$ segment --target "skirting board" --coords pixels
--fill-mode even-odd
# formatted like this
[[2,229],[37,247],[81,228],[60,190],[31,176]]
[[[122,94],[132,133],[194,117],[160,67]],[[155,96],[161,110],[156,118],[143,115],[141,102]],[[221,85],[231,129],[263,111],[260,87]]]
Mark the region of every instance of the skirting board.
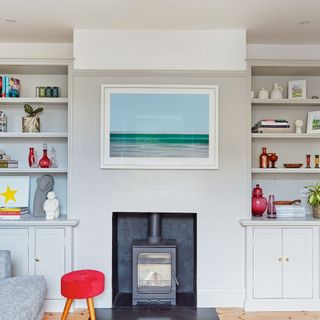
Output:
[[208,307],[243,307],[244,303],[244,289],[197,289],[197,306],[201,308]]
[[[62,300],[59,299],[55,300],[45,300],[44,307],[44,311],[47,312],[62,312],[64,308],[65,302],[65,300],[61,299]],[[74,306],[71,307],[74,308]],[[70,313],[72,311],[71,309]]]
[[320,300],[306,299],[297,299],[281,300],[269,299],[267,300],[251,301],[245,303],[245,311],[320,311]]

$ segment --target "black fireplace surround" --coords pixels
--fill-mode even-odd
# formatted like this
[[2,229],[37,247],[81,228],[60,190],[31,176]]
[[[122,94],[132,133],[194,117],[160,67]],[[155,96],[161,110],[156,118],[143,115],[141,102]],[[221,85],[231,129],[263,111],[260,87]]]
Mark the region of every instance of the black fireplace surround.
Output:
[[[137,262],[138,253],[142,252],[141,256],[143,261],[150,260],[146,255],[150,248],[158,248],[158,252],[163,252],[162,257],[165,264],[166,253],[173,257],[171,263],[172,272],[174,281],[171,282],[172,290],[168,292],[167,298],[160,301],[181,306],[197,306],[196,273],[196,229],[196,222],[197,215],[194,213],[176,213],[120,212],[113,212],[112,257],[112,280],[113,306],[130,306],[141,301],[154,301],[145,294],[139,294],[136,288],[138,281],[131,276],[138,273],[134,266]],[[162,219],[155,225],[152,224],[152,219],[158,219]],[[147,290],[140,292],[147,293]],[[151,250],[151,252],[156,252],[156,250]],[[133,300],[133,291],[135,300]]]

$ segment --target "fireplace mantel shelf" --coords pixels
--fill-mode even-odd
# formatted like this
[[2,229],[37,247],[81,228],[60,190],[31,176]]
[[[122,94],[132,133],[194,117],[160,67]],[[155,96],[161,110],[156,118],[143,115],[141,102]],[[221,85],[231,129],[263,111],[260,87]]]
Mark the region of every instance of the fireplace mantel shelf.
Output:
[[242,219],[240,220],[240,224],[245,227],[252,226],[280,226],[278,227],[287,226],[320,226],[320,219],[316,219],[311,215],[307,215],[306,217],[292,218],[286,218],[268,219],[267,217],[247,219]]

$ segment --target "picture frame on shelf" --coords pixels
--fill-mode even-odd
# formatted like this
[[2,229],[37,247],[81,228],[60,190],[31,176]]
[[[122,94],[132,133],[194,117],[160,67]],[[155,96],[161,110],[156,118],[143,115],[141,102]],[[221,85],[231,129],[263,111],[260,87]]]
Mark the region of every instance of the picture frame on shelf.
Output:
[[0,182],[0,207],[6,207],[10,208],[15,207],[28,207],[29,203],[30,176],[2,176]]
[[218,169],[218,86],[213,85],[101,85],[101,169]]
[[308,112],[307,132],[309,134],[320,134],[320,111],[311,111],[313,112]]
[[288,81],[288,99],[306,99],[306,80],[290,80],[292,81]]

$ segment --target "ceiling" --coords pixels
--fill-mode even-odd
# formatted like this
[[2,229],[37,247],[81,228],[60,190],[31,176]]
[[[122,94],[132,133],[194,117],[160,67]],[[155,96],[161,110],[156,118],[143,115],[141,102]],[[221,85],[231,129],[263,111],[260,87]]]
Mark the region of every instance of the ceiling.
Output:
[[[72,42],[72,28],[103,29],[247,29],[248,43],[320,44],[320,1],[316,0],[164,0],[57,0],[53,1],[23,0],[10,1],[0,0],[1,7],[0,16],[0,42]],[[303,25],[299,24],[300,20],[310,19],[311,23]],[[7,22],[5,18],[14,18],[16,22]]]

